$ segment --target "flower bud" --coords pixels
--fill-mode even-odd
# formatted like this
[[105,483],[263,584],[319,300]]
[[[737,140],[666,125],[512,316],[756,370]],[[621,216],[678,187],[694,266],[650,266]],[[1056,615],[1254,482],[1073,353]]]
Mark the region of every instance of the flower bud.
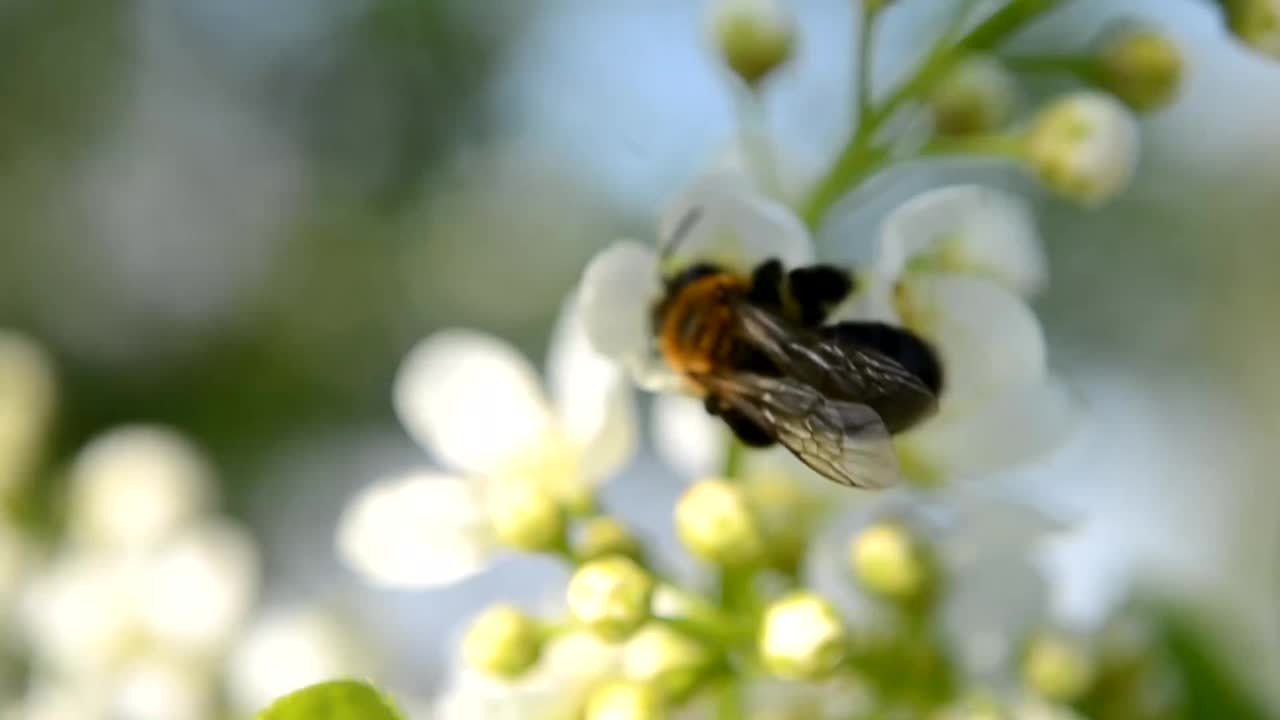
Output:
[[954,67],[934,88],[927,99],[933,115],[935,129],[942,135],[972,135],[993,132],[1004,126],[1010,118],[1014,109],[1017,88],[1014,77],[997,59],[983,54],[967,58]]
[[584,521],[575,549],[575,557],[582,561],[587,561],[611,555],[621,555],[643,562],[643,548],[639,540],[628,528],[615,518],[607,516],[596,516]]
[[727,567],[742,567],[760,562],[765,554],[765,545],[759,522],[752,512],[742,489],[727,481],[714,479],[700,481],[689,488],[675,507],[675,521],[677,534],[689,550],[702,559]]
[[860,0],[867,14],[876,14],[883,10],[896,1],[894,0]]
[[652,687],[640,683],[620,681],[606,684],[596,689],[589,698],[582,716],[584,720],[662,720],[668,716],[659,695]]
[[711,665],[712,655],[704,645],[665,624],[651,622],[629,640],[623,652],[622,663],[625,675],[631,679],[649,684],[656,689],[662,697],[672,702],[681,702],[691,695]]
[[1260,52],[1275,58],[1280,58],[1280,3],[1275,0],[1219,0],[1226,12],[1228,25],[1231,31],[1247,45]]
[[777,601],[765,610],[759,645],[759,653],[766,667],[775,674],[784,678],[804,680],[820,679],[832,673],[845,657],[847,633],[843,622],[836,610],[827,600],[811,592],[796,592]]
[[730,69],[750,86],[754,86],[776,68],[788,60],[793,51],[795,34],[794,20],[783,0],[712,0],[710,11],[710,23],[715,44]]
[[542,633],[536,621],[515,607],[507,605],[498,605],[487,610],[473,621],[462,642],[463,657],[470,667],[492,675],[510,679],[517,678],[529,670],[539,659],[542,643]]
[[1092,656],[1080,642],[1060,634],[1047,632],[1036,635],[1028,643],[1023,660],[1022,671],[1025,683],[1048,700],[1068,703],[1078,699],[1087,691],[1092,683],[1094,671]]
[[1120,194],[1129,184],[1136,170],[1139,140],[1137,123],[1132,114],[1123,104],[1101,92],[1081,91],[1057,100],[1042,110],[1035,119],[1027,137],[1027,153],[1029,162],[1042,181],[1055,192],[1089,206],[1098,206]]
[[930,589],[931,563],[926,550],[904,525],[894,522],[880,522],[864,529],[856,535],[850,547],[850,562],[855,575],[862,584],[875,593],[894,600],[909,601],[923,597]]
[[493,493],[488,504],[490,519],[495,534],[501,542],[517,549],[534,552],[553,549],[562,543],[566,529],[565,513],[557,501],[534,482],[509,482]]
[[1165,106],[1175,97],[1183,78],[1183,59],[1179,48],[1165,35],[1154,30],[1138,28],[1111,33],[1101,41],[1096,64],[1096,77],[1100,86],[1113,94],[1134,109],[1140,111],[1150,111]]
[[580,567],[570,580],[567,592],[567,602],[571,613],[580,624],[603,639],[613,641],[624,640],[650,618],[650,602],[654,588],[654,581],[647,571],[629,558],[622,556],[611,556],[592,561]]

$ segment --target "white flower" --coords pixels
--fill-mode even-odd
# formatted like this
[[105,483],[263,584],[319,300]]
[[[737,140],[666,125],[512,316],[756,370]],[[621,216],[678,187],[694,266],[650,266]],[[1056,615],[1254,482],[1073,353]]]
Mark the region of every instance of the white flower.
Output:
[[[410,434],[450,470],[446,472],[420,470],[374,483],[354,499],[340,521],[337,544],[342,560],[374,582],[386,585],[430,586],[452,583],[485,569],[500,550],[492,514],[512,509],[500,501],[513,485],[547,494],[570,511],[582,509],[596,488],[629,459],[635,443],[630,388],[617,367],[588,346],[574,302],[569,301],[555,332],[548,361],[549,400],[539,384],[536,371],[514,348],[491,336],[464,330],[441,331],[425,340],[407,354],[395,383],[395,410]],[[525,538],[545,535],[539,528],[509,527],[531,519],[503,516],[502,529]]]
[[150,637],[184,655],[217,656],[228,647],[247,617],[258,591],[259,567],[256,549],[246,531],[226,522],[206,522],[185,531],[157,551],[149,561],[146,575],[139,589],[138,612],[141,627]]
[[216,717],[214,685],[209,674],[176,658],[159,655],[135,659],[122,669],[112,681],[109,718],[125,720],[212,720]]
[[942,627],[963,668],[974,678],[994,679],[1009,668],[1018,643],[1030,629],[1043,622],[1048,602],[1047,585],[1036,564],[1034,552],[1061,527],[1037,509],[959,484],[939,490],[918,490],[907,487],[895,488],[852,510],[821,532],[808,559],[806,574],[812,586],[838,603],[860,626],[877,627],[882,607],[874,593],[859,587],[846,562],[850,541],[867,528],[892,522],[910,529],[912,535],[926,544],[940,574]]
[[0,330],[0,494],[7,494],[26,479],[36,461],[54,409],[56,389],[51,363],[42,349],[27,338],[12,332]]
[[46,571],[33,580],[22,600],[23,630],[38,667],[73,676],[90,676],[104,673],[119,663],[128,651],[128,640],[134,625],[135,594],[142,575],[141,565],[136,560],[108,554],[100,550],[86,550],[63,555]]
[[321,607],[299,606],[277,608],[267,611],[252,622],[229,657],[227,665],[227,691],[233,707],[246,716],[259,711],[280,696],[315,683],[340,677],[365,676],[370,672],[368,654],[340,617]]
[[1116,197],[1128,187],[1136,171],[1139,151],[1139,127],[1131,110],[1113,96],[1097,91],[1079,91],[1051,103],[1038,114],[1028,132],[1027,151],[1029,162],[1046,186],[1058,193],[1087,206],[1098,206]]
[[1025,201],[1001,190],[979,185],[955,185],[924,192],[899,206],[885,221],[880,238],[876,271],[896,279],[910,268],[990,277],[1023,297],[1038,293],[1046,284],[1047,264],[1033,213]]
[[185,438],[166,428],[145,426],[129,426],[113,430],[93,440],[76,457],[70,472],[70,531],[74,540],[85,544],[106,547],[135,548],[152,546],[166,539],[206,509],[213,494],[211,472],[207,462]]
[[1045,339],[1039,322],[1024,299],[1044,286],[1045,260],[1031,212],[1019,198],[991,188],[961,184],[928,191],[901,205],[885,219],[872,268],[861,275],[862,290],[836,314],[841,317],[877,319],[904,326],[930,342],[938,353],[944,376],[938,414],[895,438],[905,472],[923,481],[978,476],[1005,469],[1039,456],[1061,442],[1073,425],[1075,404],[1066,389],[1049,374]]
[[587,336],[597,350],[628,367],[643,386],[663,387],[668,385],[653,354],[650,309],[660,298],[663,288],[660,274],[701,261],[748,274],[761,262],[774,257],[790,268],[811,263],[814,251],[807,229],[789,208],[757,191],[748,180],[733,174],[715,174],[697,180],[664,210],[658,233],[664,246],[679,234],[679,245],[672,249],[665,268],[659,268],[659,250],[634,241],[621,241],[603,251],[591,261],[584,272],[579,300]]
[[199,525],[174,537],[170,544],[145,552],[117,553],[98,548],[65,549],[42,574],[35,577],[23,597],[21,609],[28,642],[40,667],[74,677],[92,677],[116,672],[141,653],[152,652],[201,660],[217,659],[238,630],[257,590],[257,563],[254,549],[244,531],[225,523]]

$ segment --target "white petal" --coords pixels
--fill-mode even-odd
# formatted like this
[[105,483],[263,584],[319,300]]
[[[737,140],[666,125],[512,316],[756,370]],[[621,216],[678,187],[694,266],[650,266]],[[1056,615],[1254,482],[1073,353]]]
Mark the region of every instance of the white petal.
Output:
[[1010,389],[979,406],[960,412],[945,412],[908,433],[900,439],[911,455],[932,470],[948,477],[964,478],[977,477],[1011,469],[1045,455],[1066,442],[1078,424],[1079,404],[1068,388],[1056,379]]
[[1047,373],[1047,353],[1044,336],[1037,318],[1024,301],[1005,287],[988,280],[949,274],[924,273],[910,275],[898,286],[897,307],[907,326],[934,343],[941,357],[944,374],[943,409],[979,404],[1011,387],[1023,387],[1039,382]]
[[55,672],[84,677],[101,673],[117,660],[135,638],[135,601],[141,578],[139,564],[120,554],[95,549],[66,553],[29,586],[21,601],[22,629],[38,664]]
[[239,630],[256,597],[259,577],[258,557],[251,538],[243,528],[224,523],[209,523],[191,529],[167,544],[148,565],[145,582],[139,600],[140,619],[153,638],[184,654],[212,653],[222,650]]
[[702,176],[674,199],[663,212],[659,235],[661,247],[666,247],[679,231],[683,234],[671,257],[672,266],[682,266],[698,260],[712,261],[746,273],[763,260],[777,258],[789,267],[809,264],[813,258],[813,244],[806,227],[791,209],[753,189],[750,183],[739,175],[725,173]]
[[166,428],[146,426],[127,426],[109,432],[95,439],[80,452],[72,466],[70,478],[70,530],[76,540],[83,543],[135,548],[154,545],[163,541],[203,511],[213,493],[212,471],[203,457],[184,437]]
[[340,518],[337,533],[337,549],[340,557],[350,568],[377,584],[387,586],[426,587],[450,584],[486,569],[492,558],[494,547],[484,509],[475,487],[462,479],[421,470],[407,476],[379,481],[356,496]]
[[631,241],[623,241],[613,245],[595,256],[585,268],[578,295],[579,311],[587,338],[597,351],[635,370],[648,363],[652,353],[652,329],[650,319],[651,308],[661,295],[662,285],[657,266],[657,258],[650,247]]
[[271,611],[254,622],[228,660],[227,685],[233,706],[247,717],[260,710],[278,697],[311,684],[344,676],[367,674],[366,650],[360,646],[340,617],[318,608],[284,608]]
[[562,430],[571,444],[579,450],[581,471],[590,478],[604,478],[626,464],[635,450],[636,436],[633,392],[619,365],[597,352],[588,340],[580,311],[582,307],[574,293],[564,304],[552,338],[548,361],[548,380]]
[[534,368],[510,345],[494,337],[468,330],[450,330],[436,333],[413,348],[404,359],[395,382],[394,397],[395,408],[408,433],[443,462],[459,469],[482,473],[544,439],[551,429],[552,416]]
[[1021,295],[1030,295],[1041,289],[1046,279],[1046,262],[1032,211],[1025,202],[1013,194],[981,185],[956,185],[925,192],[899,207],[885,220],[881,240],[880,271],[894,278],[919,262],[936,269],[973,273],[995,278]]
[[958,652],[960,662],[971,676],[990,680],[1006,671],[1012,662],[1019,643],[1036,624],[1045,620],[1049,599],[1049,591],[1046,581],[1027,558],[987,557],[962,572],[954,572],[948,585],[949,590],[942,609],[944,632]]
[[722,468],[727,436],[724,424],[707,413],[701,400],[683,395],[665,393],[655,396],[651,410],[651,424],[654,447],[660,458],[671,465],[683,478],[691,481],[719,473]]
[[207,720],[211,715],[210,708],[216,699],[213,678],[194,662],[184,662],[179,658],[159,655],[132,658],[112,679],[111,717],[132,720]]

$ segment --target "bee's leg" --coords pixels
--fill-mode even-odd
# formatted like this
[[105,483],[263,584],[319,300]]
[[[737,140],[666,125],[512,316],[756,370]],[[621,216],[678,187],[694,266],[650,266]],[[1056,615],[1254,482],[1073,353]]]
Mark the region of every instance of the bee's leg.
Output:
[[940,394],[943,383],[943,369],[934,349],[925,341],[906,329],[878,322],[842,322],[821,328],[823,334],[842,343],[846,342],[876,350],[894,360],[918,377],[935,395]]
[[787,275],[786,287],[800,314],[800,322],[811,327],[817,327],[825,320],[829,312],[842,301],[847,298],[854,288],[854,282],[852,274],[848,269],[832,265],[821,264],[793,269]]
[[740,441],[747,446],[764,448],[774,444],[777,440],[767,430],[761,427],[745,415],[725,405],[717,397],[709,396],[705,402],[705,408],[710,414],[720,417],[729,427]]
[[749,300],[757,304],[776,309],[781,308],[784,279],[785,275],[781,262],[776,259],[771,259],[760,264],[753,272],[751,280],[751,286],[748,296]]

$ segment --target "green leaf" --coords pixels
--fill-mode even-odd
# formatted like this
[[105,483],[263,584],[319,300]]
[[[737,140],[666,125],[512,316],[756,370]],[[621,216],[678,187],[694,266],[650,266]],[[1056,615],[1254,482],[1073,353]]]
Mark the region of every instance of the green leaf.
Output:
[[387,698],[367,683],[350,680],[339,680],[319,684],[304,688],[279,699],[257,716],[257,720],[405,720],[403,716]]

